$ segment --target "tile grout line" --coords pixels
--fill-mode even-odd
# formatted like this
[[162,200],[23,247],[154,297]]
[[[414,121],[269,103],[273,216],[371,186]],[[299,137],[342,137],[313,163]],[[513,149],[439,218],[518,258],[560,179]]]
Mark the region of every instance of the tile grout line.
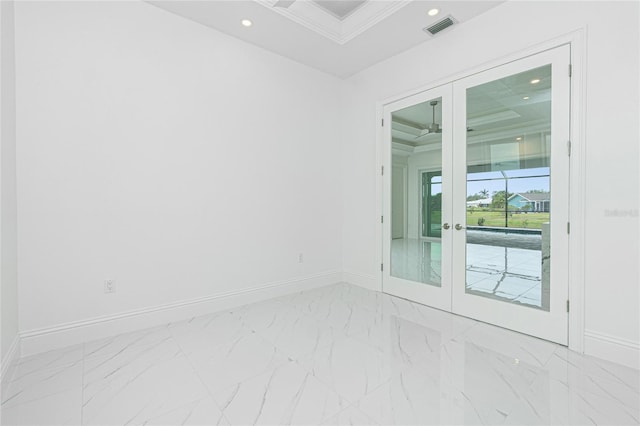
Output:
[[[267,336],[263,335],[261,331],[256,330],[250,325],[242,322],[242,326],[248,330],[256,334],[261,338],[271,344],[279,351],[289,359],[297,364],[299,359],[307,354],[306,352],[302,354],[295,356],[290,356],[286,350],[280,347],[274,340]],[[294,311],[303,317],[307,318],[316,323],[322,324],[322,322],[310,314],[307,313],[293,305],[286,304],[286,306]],[[331,343],[325,343],[324,345],[320,345],[315,348],[316,350],[330,344]],[[333,332],[334,327],[328,326]],[[309,352],[310,355],[313,352]]]
[[326,417],[321,420],[320,425],[327,425],[327,421],[335,417],[336,417],[350,409],[354,409],[360,413],[371,422],[369,423],[371,424],[380,426],[380,424],[372,418],[364,411],[355,405],[362,399],[361,397],[358,401],[349,404],[344,408],[338,412],[332,415]]
[[356,405],[366,398],[379,390],[384,386],[389,385],[391,381],[391,377],[386,381],[385,381],[374,388],[369,392],[358,399],[350,405],[340,412],[342,412],[349,408],[354,408],[364,415],[368,419],[374,423],[372,424],[381,425],[371,417],[369,413],[357,406]]
[[178,347],[180,351],[184,357],[201,384],[204,388],[206,392],[209,396],[220,412],[223,418],[230,424],[230,423],[220,405],[213,395],[211,391],[202,378],[200,372],[196,369],[191,360],[182,347],[180,343],[173,335],[169,328],[170,337]]

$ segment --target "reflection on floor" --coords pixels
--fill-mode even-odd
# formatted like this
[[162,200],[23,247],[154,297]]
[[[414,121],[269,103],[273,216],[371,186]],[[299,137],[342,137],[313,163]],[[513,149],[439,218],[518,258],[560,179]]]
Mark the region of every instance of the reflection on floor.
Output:
[[393,239],[391,245],[391,275],[397,277],[412,281],[438,286],[440,286],[441,276],[441,246],[440,242],[415,239]]
[[[466,291],[477,295],[548,310],[549,306],[549,287],[547,282],[543,283],[542,262],[542,251],[519,247],[541,247],[540,236],[524,235],[509,236],[509,248],[495,245],[467,243],[466,248]],[[439,286],[441,273],[441,247],[440,242],[414,239],[395,239],[391,245],[391,276]],[[469,238],[470,241],[484,241],[480,238]],[[487,232],[491,237],[492,232]]]
[[435,424],[528,425],[639,424],[639,371],[575,353],[558,345],[347,284],[336,284],[171,324],[61,349],[19,360],[12,379],[2,397],[2,425],[127,425],[208,425],[288,424],[304,425],[426,425]]

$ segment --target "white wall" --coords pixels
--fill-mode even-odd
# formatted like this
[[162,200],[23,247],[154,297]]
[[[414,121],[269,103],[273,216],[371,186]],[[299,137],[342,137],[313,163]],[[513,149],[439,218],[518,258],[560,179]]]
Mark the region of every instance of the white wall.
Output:
[[[586,254],[585,287],[585,336],[599,336],[599,342],[609,339],[628,353],[637,352],[640,339],[638,272],[638,196],[639,190],[638,157],[638,77],[639,73],[638,58],[638,2],[506,2],[482,15],[423,44],[378,64],[350,78],[345,98],[347,114],[344,121],[352,125],[345,129],[343,151],[344,188],[343,233],[344,267],[348,276],[357,277],[360,284],[377,288],[380,268],[376,263],[376,251],[380,249],[376,237],[377,219],[376,182],[379,172],[376,166],[376,133],[379,128],[376,112],[376,103],[464,72],[582,28],[586,28],[587,45],[586,86],[586,233],[584,237]],[[595,348],[600,343],[586,344],[586,352],[601,354],[607,349]],[[616,216],[609,211],[618,209],[628,216]]]
[[[22,2],[16,5],[18,176],[20,323],[23,332],[170,303],[252,288],[259,285],[341,271],[341,206],[338,107],[342,81],[141,2]],[[116,294],[103,295],[103,280],[116,279]],[[304,253],[304,263],[298,264],[298,253]]]
[[17,226],[16,203],[16,112],[14,44],[14,2],[2,1],[0,5],[0,155],[0,194],[0,297],[0,360],[2,360],[2,371],[6,371],[8,361],[12,354],[9,352],[18,332],[17,244],[16,233]]

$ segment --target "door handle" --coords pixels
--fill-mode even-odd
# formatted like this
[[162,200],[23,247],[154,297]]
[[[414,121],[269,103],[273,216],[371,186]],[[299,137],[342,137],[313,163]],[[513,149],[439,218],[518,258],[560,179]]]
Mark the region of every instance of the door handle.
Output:
[[457,230],[461,230],[466,228],[462,226],[459,223],[455,225],[455,229]]
[[442,228],[446,230],[450,229],[450,225],[448,223],[444,223],[442,226]]

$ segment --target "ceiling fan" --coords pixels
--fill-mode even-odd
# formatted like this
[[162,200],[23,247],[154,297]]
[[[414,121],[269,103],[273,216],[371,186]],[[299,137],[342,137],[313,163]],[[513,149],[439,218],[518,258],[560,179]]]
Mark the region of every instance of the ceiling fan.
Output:
[[416,139],[421,138],[430,134],[442,133],[442,129],[439,124],[435,122],[435,109],[439,102],[435,100],[430,102],[430,104],[432,107],[432,121],[430,125],[426,128],[421,130],[419,135],[414,138]]

